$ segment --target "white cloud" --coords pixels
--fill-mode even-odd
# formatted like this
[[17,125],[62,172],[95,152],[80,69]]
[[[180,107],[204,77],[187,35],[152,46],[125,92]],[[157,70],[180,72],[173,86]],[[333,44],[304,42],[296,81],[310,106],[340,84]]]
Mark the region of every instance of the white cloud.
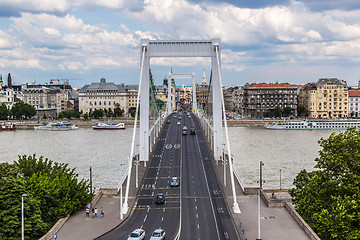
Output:
[[45,1],[43,0],[30,0],[32,1],[26,0],[2,0],[0,3],[0,8],[2,9],[6,9],[7,12],[10,13],[17,15],[22,12],[35,12],[40,13],[38,12],[56,13],[63,14],[70,10],[71,6],[71,5],[68,0]]

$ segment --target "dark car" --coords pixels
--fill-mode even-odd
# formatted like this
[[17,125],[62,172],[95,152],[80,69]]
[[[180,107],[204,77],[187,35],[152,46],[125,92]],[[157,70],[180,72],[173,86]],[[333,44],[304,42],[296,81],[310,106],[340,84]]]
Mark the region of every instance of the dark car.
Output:
[[165,197],[163,193],[158,193],[155,198],[155,203],[160,204],[164,204],[165,202]]
[[195,129],[193,128],[191,128],[190,133],[190,135],[195,135]]
[[167,120],[167,123],[170,124],[172,122],[169,120]]

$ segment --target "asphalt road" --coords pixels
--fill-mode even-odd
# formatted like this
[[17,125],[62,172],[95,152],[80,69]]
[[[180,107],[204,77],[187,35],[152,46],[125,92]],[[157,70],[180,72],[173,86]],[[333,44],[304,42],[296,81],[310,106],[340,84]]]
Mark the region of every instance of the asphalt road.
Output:
[[[198,122],[194,116],[188,117],[184,112],[180,119],[173,114],[169,115],[170,124],[165,124],[144,179],[138,197],[137,202],[129,219],[108,234],[100,238],[104,240],[113,239],[127,239],[128,235],[136,228],[143,228],[146,233],[145,239],[149,239],[153,231],[158,228],[166,230],[166,239],[239,239],[234,225],[229,213],[211,161],[211,156],[207,148],[206,143]],[[156,193],[165,193],[166,204],[156,204],[154,200]],[[171,178],[177,176],[180,180],[180,187],[170,187]],[[187,135],[182,134],[183,125],[188,127]],[[196,134],[190,135],[190,128],[195,128]]]

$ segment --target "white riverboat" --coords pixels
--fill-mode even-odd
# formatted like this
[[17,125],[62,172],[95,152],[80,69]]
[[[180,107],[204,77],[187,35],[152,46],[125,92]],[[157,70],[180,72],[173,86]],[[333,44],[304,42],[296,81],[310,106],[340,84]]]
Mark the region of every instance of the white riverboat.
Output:
[[112,124],[100,122],[98,123],[94,126],[92,128],[95,130],[112,130],[125,129],[125,125],[124,123]]
[[305,119],[307,120],[297,121],[292,121],[276,122],[268,124],[264,124],[264,127],[268,129],[346,129],[349,127],[353,127],[360,128],[360,121],[354,120],[339,120],[319,119]]
[[57,122],[55,123],[44,123],[44,125],[42,126],[38,126],[33,128],[36,130],[45,130],[56,131],[60,131],[75,130],[79,128],[75,125],[73,125],[70,123]]

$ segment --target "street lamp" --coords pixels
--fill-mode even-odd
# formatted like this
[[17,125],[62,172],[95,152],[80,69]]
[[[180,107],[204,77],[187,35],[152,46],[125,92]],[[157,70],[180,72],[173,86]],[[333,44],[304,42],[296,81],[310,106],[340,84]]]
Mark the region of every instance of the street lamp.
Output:
[[24,240],[24,197],[27,197],[27,194],[22,194],[22,240]]

